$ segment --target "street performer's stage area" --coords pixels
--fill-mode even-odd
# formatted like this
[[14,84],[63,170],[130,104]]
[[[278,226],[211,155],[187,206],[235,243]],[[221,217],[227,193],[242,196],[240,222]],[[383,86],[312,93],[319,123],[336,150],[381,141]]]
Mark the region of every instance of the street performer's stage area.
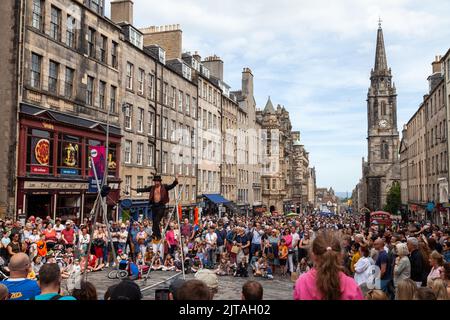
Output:
[[[243,278],[228,276],[218,277],[219,281],[219,288],[218,293],[214,295],[214,300],[241,300],[241,295],[242,287],[245,282],[249,280],[255,280],[260,282],[264,289],[264,300],[292,300],[292,290],[294,283],[290,281],[287,277],[282,279],[276,275],[274,280],[269,280],[251,276],[247,278]],[[88,281],[93,283],[97,289],[98,296],[102,299],[108,287],[119,282],[119,280],[110,280],[107,276],[108,272],[113,269],[109,268],[99,272],[89,273],[88,277]],[[176,272],[155,271],[151,273],[145,286],[142,279],[135,282],[142,288],[152,285],[165,280],[169,277],[176,274]],[[170,279],[168,282],[152,289],[143,292],[143,300],[154,300],[155,289],[170,285]],[[186,280],[194,279],[194,274],[191,273],[186,275]],[[60,288],[66,288],[65,280]],[[178,277],[182,278],[182,274]]]

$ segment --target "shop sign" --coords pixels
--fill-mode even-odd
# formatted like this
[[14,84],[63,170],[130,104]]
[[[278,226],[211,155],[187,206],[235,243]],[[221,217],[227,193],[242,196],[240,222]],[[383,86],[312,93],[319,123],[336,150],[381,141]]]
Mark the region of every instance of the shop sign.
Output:
[[44,165],[49,165],[50,153],[50,141],[47,139],[41,139],[36,142],[34,149],[34,155],[37,162],[41,165],[46,166]]
[[104,146],[91,146],[89,147],[90,155],[91,159],[93,159],[93,163],[95,168],[95,170],[93,170],[92,165],[90,162],[91,168],[89,173],[89,177],[94,178],[95,178],[96,175],[98,179],[102,181],[105,169],[105,157],[106,151]]
[[31,165],[31,173],[34,174],[39,174],[48,175],[49,173],[49,167],[47,166],[43,166]]
[[95,178],[91,177],[89,179],[88,188],[88,192],[91,193],[96,193],[98,192],[97,181],[98,181],[98,183],[101,187],[102,182],[101,180],[95,180]]
[[61,174],[64,175],[78,175],[79,173],[77,169],[72,169],[62,168],[60,171]]
[[24,189],[60,189],[71,190],[75,189],[82,190],[87,190],[88,188],[88,184],[86,183],[77,183],[55,182],[42,182],[26,181],[24,184]]

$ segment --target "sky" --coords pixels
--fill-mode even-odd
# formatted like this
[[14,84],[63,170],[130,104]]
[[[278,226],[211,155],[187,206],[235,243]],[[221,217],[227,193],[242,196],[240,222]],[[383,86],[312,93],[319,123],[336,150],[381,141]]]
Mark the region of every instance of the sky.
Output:
[[[258,108],[264,108],[269,95],[274,105],[284,105],[289,112],[293,129],[301,132],[301,139],[310,155],[310,166],[316,168],[318,187],[330,187],[339,192],[351,192],[361,177],[362,158],[367,156],[367,91],[370,84],[370,72],[374,65],[378,21],[381,16],[388,62],[391,68],[398,95],[398,127],[400,134],[403,126],[416,111],[428,90],[427,78],[431,73],[431,64],[437,55],[444,55],[450,47],[450,0],[423,1],[419,0],[276,0],[228,0],[224,1],[208,0],[134,0],[134,25],[140,28],[156,25],[180,24],[183,31],[183,51],[198,52],[203,57],[217,54],[225,62],[224,79],[235,91],[240,89],[242,68],[249,67],[254,75],[255,97]],[[109,17],[109,3],[106,9]]]

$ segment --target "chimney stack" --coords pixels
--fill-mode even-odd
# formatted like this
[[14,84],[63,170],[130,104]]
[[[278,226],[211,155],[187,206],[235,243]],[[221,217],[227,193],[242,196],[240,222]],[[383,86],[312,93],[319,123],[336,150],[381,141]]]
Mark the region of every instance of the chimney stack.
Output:
[[144,46],[157,45],[164,49],[166,52],[166,60],[180,59],[182,56],[182,31],[179,24],[171,24],[173,25],[155,26],[151,26],[147,28],[140,29],[144,36]]
[[132,0],[112,0],[111,3],[111,20],[115,23],[117,24],[122,23],[126,23],[132,25],[133,25],[133,8],[134,4]]
[[253,97],[254,92],[253,79],[254,78],[252,72],[250,68],[244,68],[242,74],[242,91],[243,95],[250,97]]
[[436,55],[435,60],[432,64],[432,72],[433,74],[440,73],[442,72],[441,65],[441,56],[437,56]]
[[210,69],[210,74],[214,77],[223,81],[224,66],[224,62],[222,61],[220,57],[219,57],[215,55],[213,56],[206,57],[204,61],[202,61],[202,64],[204,64],[206,68]]

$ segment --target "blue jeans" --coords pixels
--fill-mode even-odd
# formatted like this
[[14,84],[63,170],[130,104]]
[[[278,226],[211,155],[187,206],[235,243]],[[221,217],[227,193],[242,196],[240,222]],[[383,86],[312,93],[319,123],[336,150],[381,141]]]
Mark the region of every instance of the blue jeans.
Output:
[[215,249],[208,249],[207,252],[207,265],[211,268],[215,267],[214,266],[214,261]]
[[256,252],[256,251],[260,251],[261,250],[261,246],[262,245],[258,244],[251,243],[250,250],[250,256],[249,258],[251,261],[252,255],[253,257]]

